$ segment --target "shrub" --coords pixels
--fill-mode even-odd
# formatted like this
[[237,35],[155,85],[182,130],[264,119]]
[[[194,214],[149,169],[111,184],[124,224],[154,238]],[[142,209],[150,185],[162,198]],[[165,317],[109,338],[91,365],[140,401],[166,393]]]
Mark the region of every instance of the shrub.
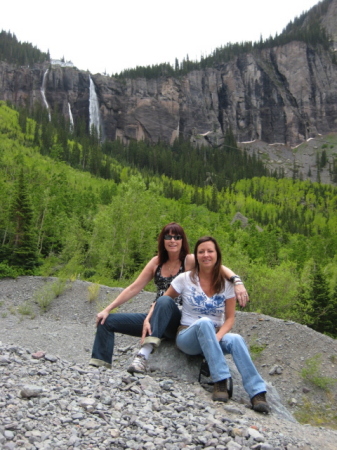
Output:
[[326,391],[329,390],[329,387],[336,383],[337,379],[323,376],[320,375],[319,370],[321,363],[321,356],[322,355],[318,354],[310,358],[305,361],[305,367],[301,371],[301,376],[306,380],[310,382],[316,386]]
[[89,302],[92,302],[97,299],[97,298],[99,294],[100,289],[100,285],[96,283],[94,283],[88,286],[88,298]]
[[18,307],[18,312],[22,315],[26,315],[32,317],[32,318],[34,317],[34,313],[32,307],[32,305],[28,302],[27,301],[23,303]]
[[0,263],[0,278],[5,278],[7,277],[12,278],[16,278],[20,275],[19,274],[18,270],[10,266],[6,263],[2,262],[4,263]]
[[53,300],[63,293],[66,288],[66,281],[62,279],[58,279],[56,282],[47,283],[41,288],[35,292],[34,296],[34,300],[39,306],[42,312],[46,312],[50,307]]
[[260,345],[256,344],[253,344],[249,346],[250,353],[253,360],[257,358],[263,351],[266,347],[266,345],[264,344]]

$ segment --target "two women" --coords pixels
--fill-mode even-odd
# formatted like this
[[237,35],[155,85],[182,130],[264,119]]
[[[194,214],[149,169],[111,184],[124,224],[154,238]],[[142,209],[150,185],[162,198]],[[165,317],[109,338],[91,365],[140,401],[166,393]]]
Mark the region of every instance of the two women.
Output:
[[235,307],[236,301],[233,286],[227,282],[221,261],[221,251],[215,239],[207,236],[198,240],[194,250],[195,266],[192,270],[179,275],[173,280],[164,297],[176,298],[178,296],[182,296],[182,316],[176,341],[178,348],[187,354],[192,355],[203,354],[208,363],[212,379],[214,383],[213,400],[228,402],[227,380],[231,377],[224,354],[231,354],[241,376],[243,385],[251,400],[252,408],[259,412],[268,413],[270,409],[266,399],[266,385],[254,366],[243,338],[237,334],[229,333],[235,322]]
[[[120,293],[114,301],[97,315],[96,319],[97,331],[89,364],[96,366],[102,366],[111,367],[115,336],[115,332],[142,337],[143,345],[128,370],[130,372],[144,372],[149,354],[153,351],[154,347],[158,346],[162,337],[174,340],[180,321],[181,313],[176,303],[168,297],[157,301],[152,306],[147,320],[147,314],[139,313],[118,313],[110,314],[111,311],[136,295],[153,279],[157,286],[157,299],[168,289],[173,279],[181,273],[192,270],[195,264],[194,254],[189,254],[189,248],[185,232],[179,224],[173,222],[163,227],[158,238],[158,255],[152,258],[135,281]],[[223,267],[223,272],[227,279],[232,278],[235,284],[235,293],[241,306],[245,306],[248,299],[247,293],[241,280],[230,269]]]

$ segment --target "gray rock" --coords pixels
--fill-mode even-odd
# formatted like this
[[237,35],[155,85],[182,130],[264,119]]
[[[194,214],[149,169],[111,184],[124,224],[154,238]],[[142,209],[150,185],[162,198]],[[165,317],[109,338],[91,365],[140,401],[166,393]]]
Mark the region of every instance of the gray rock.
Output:
[[[224,140],[223,131],[230,127],[238,141],[261,140],[270,143],[297,143],[317,134],[336,131],[337,106],[335,100],[337,88],[336,69],[329,53],[322,48],[316,49],[299,40],[269,49],[239,55],[205,70],[195,70],[183,75],[152,78],[120,79],[99,74],[91,75],[98,98],[104,134],[110,140],[121,139],[125,144],[135,139],[141,140],[173,142],[179,135],[201,144],[215,146],[221,145]],[[45,87],[49,104],[53,110],[62,112],[65,117],[69,118],[69,104],[74,116],[89,123],[89,73],[70,67],[38,63],[33,67],[19,67],[0,62],[0,99],[9,101],[17,107],[25,106],[32,107],[38,100],[43,106],[43,100],[40,91],[43,77],[48,67]],[[334,17],[336,5],[333,1],[321,19],[322,24],[332,23],[328,16]],[[275,154],[274,160],[278,163],[285,160]],[[304,116],[301,108],[304,104],[306,112]],[[312,91],[316,97],[311,101]],[[335,24],[329,28],[337,29]]]
[[[160,346],[149,358],[149,366],[151,371],[164,376],[170,376],[175,379],[187,381],[193,383],[198,381],[201,363],[203,359],[201,356],[190,356],[185,354],[178,349],[172,341],[163,341]],[[226,359],[232,376],[233,384],[233,400],[239,403],[243,401],[250,406],[250,400],[242,385],[241,377],[235,365],[230,356],[226,355]],[[267,400],[274,412],[288,420],[295,421],[292,415],[283,405],[277,391],[273,385],[266,381],[267,389]]]
[[6,366],[10,364],[11,362],[9,358],[5,356],[0,356],[0,366]]
[[22,398],[27,398],[36,397],[40,396],[43,390],[42,387],[34,385],[25,385],[21,390],[20,394]]
[[[51,449],[75,448],[122,449],[131,441],[136,448],[194,449],[211,448],[220,449],[240,445],[241,449],[261,449],[262,445],[281,450],[293,448],[334,450],[337,436],[336,431],[297,424],[284,406],[292,397],[301,402],[303,385],[297,377],[306,359],[297,357],[311,351],[322,354],[325,373],[332,377],[334,369],[329,357],[335,353],[336,341],[299,325],[252,313],[237,312],[236,330],[249,341],[247,334],[251,332],[254,340],[268,345],[254,362],[267,381],[267,398],[273,410],[270,415],[260,415],[249,408],[249,400],[231,358],[227,357],[234,383],[234,396],[227,404],[215,403],[211,400],[212,386],[206,383],[210,380],[204,377],[199,385],[198,378],[201,358],[186,357],[172,343],[164,342],[161,348],[151,356],[149,364],[151,370],[145,375],[132,376],[125,371],[140,340],[128,336],[116,335],[116,343],[124,348],[130,346],[130,351],[116,354],[111,369],[87,367],[88,356],[84,349],[92,344],[94,324],[89,334],[84,322],[95,315],[95,306],[80,300],[87,291],[87,283],[76,282],[67,296],[53,306],[46,316],[36,318],[38,328],[25,327],[15,316],[9,329],[7,320],[0,319],[0,355],[11,359],[11,364],[0,366],[0,448]],[[2,279],[0,294],[7,297],[14,285],[21,296],[21,301],[46,280],[36,277],[25,277],[9,283]],[[123,305],[123,312],[142,310],[152,302],[153,293],[142,293],[138,299]],[[34,351],[41,349],[58,358],[53,364],[45,359],[35,360],[30,356],[32,352],[20,344],[20,339]],[[23,386],[44,387],[37,397],[20,397]],[[82,323],[67,323],[76,299]],[[265,441],[257,443],[247,430],[253,425]],[[47,345],[46,337],[52,323],[58,338]],[[275,364],[285,368],[282,374],[271,377],[268,373]],[[74,342],[84,342],[83,349],[79,348],[74,362]],[[4,435],[5,431],[14,433],[13,440],[7,440]],[[63,321],[53,321],[55,312]],[[15,343],[5,344],[3,336]],[[309,396],[317,394],[313,386]],[[13,295],[11,304],[19,297]],[[180,357],[177,367],[173,364]],[[107,288],[101,291],[105,296]],[[323,346],[326,352],[319,351]]]

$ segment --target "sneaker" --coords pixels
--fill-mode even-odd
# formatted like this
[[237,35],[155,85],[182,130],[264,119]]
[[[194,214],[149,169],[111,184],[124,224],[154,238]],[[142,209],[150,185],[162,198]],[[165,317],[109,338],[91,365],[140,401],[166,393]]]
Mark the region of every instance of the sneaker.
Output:
[[267,393],[263,392],[256,395],[251,399],[252,409],[255,411],[268,414],[270,411],[270,407],[267,402],[266,399],[266,394]]
[[227,388],[227,379],[214,383],[214,388],[212,396],[212,400],[215,401],[227,402],[229,397],[228,391]]
[[147,369],[147,360],[146,360],[144,355],[140,354],[136,355],[132,363],[128,368],[127,371],[130,373],[145,373]]

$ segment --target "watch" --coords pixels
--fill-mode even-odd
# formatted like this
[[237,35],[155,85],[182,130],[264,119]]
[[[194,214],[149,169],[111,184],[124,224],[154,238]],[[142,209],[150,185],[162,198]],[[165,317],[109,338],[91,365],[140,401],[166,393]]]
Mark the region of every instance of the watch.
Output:
[[237,278],[238,281],[242,281],[241,280],[240,276],[236,275],[233,275],[233,276],[229,278],[229,281],[233,283],[234,283]]

